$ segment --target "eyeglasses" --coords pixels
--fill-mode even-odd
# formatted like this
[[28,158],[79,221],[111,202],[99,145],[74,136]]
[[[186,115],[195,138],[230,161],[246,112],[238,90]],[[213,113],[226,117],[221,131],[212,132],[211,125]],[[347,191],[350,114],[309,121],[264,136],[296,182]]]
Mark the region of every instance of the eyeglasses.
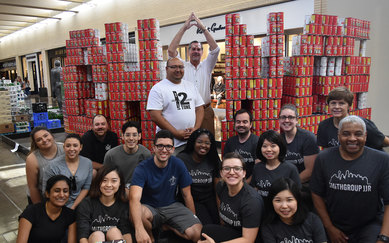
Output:
[[74,176],[72,176],[69,178],[71,182],[71,189],[70,187],[71,191],[76,191],[77,190],[76,177]]
[[180,70],[184,69],[184,66],[180,65],[181,66],[174,65],[172,66],[166,66],[172,69],[180,69]]
[[243,169],[243,167],[241,166],[230,167],[228,166],[224,166],[223,168],[222,166],[222,171],[226,173],[229,173],[231,170],[232,168],[234,172],[237,173],[241,172]]
[[173,150],[171,149],[175,146],[169,145],[157,144],[153,145],[159,150],[162,151],[164,148],[168,151]]
[[282,120],[286,120],[287,119],[291,121],[296,119],[296,116],[280,116],[279,119]]

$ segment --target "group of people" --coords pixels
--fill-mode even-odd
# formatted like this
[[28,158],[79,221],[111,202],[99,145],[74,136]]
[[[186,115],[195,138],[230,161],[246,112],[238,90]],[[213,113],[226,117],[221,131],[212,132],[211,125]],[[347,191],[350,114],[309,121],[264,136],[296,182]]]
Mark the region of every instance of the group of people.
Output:
[[[56,143],[50,131],[41,127],[35,127],[31,133],[31,151],[26,160],[29,205],[21,215],[17,242],[97,242],[121,240],[128,242],[160,242],[164,232],[171,231],[183,239],[199,243],[231,242],[389,242],[389,155],[382,151],[382,147],[389,145],[389,139],[382,134],[372,121],[348,114],[354,97],[347,88],[337,88],[331,91],[327,100],[332,117],[320,123],[317,138],[310,132],[298,127],[298,114],[295,105],[287,104],[282,107],[278,118],[280,123],[281,133],[269,129],[258,136],[252,133],[252,114],[243,108],[234,114],[234,129],[237,134],[226,141],[221,161],[214,137],[213,112],[210,106],[210,90],[211,72],[214,66],[220,49],[200,20],[192,13],[174,38],[168,50],[170,58],[166,65],[167,78],[153,86],[148,98],[147,107],[151,118],[158,126],[151,152],[140,144],[142,130],[138,123],[131,120],[123,124],[121,133],[122,145],[118,145],[118,136],[109,130],[106,118],[101,115],[94,116],[92,129],[81,137],[75,134],[68,134],[63,145]],[[189,44],[190,62],[185,62],[179,58],[176,49],[184,33],[194,25],[204,34],[210,47],[210,55],[201,63],[202,47],[197,41]],[[323,147],[324,151],[319,152],[319,146]]]

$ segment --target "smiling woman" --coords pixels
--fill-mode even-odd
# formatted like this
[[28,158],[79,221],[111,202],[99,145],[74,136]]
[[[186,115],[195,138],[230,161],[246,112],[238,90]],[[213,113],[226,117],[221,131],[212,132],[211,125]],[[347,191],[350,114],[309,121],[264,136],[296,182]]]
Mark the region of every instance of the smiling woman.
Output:
[[128,216],[129,216],[129,205],[125,193],[125,183],[122,174],[117,166],[103,166],[97,173],[90,190],[89,197],[84,199],[77,209],[77,227],[78,239],[80,243],[88,242],[97,242],[119,240],[124,239],[128,242],[132,243],[131,232],[133,232]]

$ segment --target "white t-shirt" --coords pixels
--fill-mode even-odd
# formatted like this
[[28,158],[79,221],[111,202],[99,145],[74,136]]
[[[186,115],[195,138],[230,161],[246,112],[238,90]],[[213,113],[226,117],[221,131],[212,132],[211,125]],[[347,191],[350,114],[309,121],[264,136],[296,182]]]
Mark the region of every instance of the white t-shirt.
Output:
[[[204,105],[204,102],[194,84],[188,81],[182,79],[180,84],[176,84],[166,79],[164,79],[157,84],[153,86],[149,94],[147,104],[147,110],[162,110],[162,116],[174,127],[178,130],[194,127],[196,118],[195,108]],[[183,140],[174,139],[174,147],[179,147],[187,142]],[[157,125],[156,133],[161,129]]]
[[211,101],[210,93],[211,95],[211,87],[212,73],[216,63],[220,50],[219,46],[213,50],[209,52],[208,56],[196,67],[189,62],[184,61],[178,56],[183,62],[185,67],[184,75],[183,79],[193,82],[196,86],[199,92],[200,93],[205,104],[209,104]]

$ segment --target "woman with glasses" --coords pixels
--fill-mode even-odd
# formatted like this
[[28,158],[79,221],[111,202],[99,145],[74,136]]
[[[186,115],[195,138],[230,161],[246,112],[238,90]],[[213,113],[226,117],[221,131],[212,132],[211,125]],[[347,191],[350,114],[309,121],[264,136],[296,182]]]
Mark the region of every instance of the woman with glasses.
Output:
[[47,180],[45,194],[45,201],[35,204],[29,205],[19,217],[19,225],[18,234],[16,242],[19,243],[35,242],[46,243],[60,243],[66,236],[66,232],[68,229],[67,240],[68,243],[76,243],[76,231],[75,214],[73,210],[66,207],[65,204],[69,199],[70,181],[66,176],[60,175],[55,175]]
[[52,162],[56,158],[63,154],[63,147],[55,142],[54,138],[50,131],[45,127],[35,127],[31,132],[30,136],[31,138],[31,145],[29,154],[26,159],[26,174],[28,190],[27,189],[28,200],[29,204],[37,203],[42,201],[44,191],[42,189],[42,184],[44,171],[48,164]]
[[297,126],[298,122],[298,114],[296,106],[292,104],[286,104],[281,107],[279,115],[279,122],[281,130],[281,135],[284,139],[286,143],[287,148],[287,152],[285,156],[285,160],[293,164],[297,167],[300,177],[301,182],[305,183],[309,181],[311,176],[315,160],[319,151],[319,149],[316,143],[316,139],[314,134]]
[[190,136],[183,152],[179,153],[177,157],[183,160],[192,178],[191,191],[195,206],[196,214],[202,223],[203,224],[209,224],[218,223],[219,221],[216,202],[215,186],[219,180],[219,173],[220,159],[217,152],[216,143],[213,135],[206,129],[196,129]]
[[[338,87],[332,90],[331,90],[327,98],[328,111],[333,116],[320,122],[317,133],[317,144],[325,148],[339,146],[338,137],[338,130],[339,122],[344,118],[349,115],[350,109],[353,103],[354,96],[352,92],[345,87]],[[387,137],[380,131],[378,129],[374,123],[368,119],[362,118],[366,125],[367,135],[366,146],[369,147],[380,150],[384,147],[389,146],[389,138]]]
[[93,181],[89,192],[89,196],[83,200],[77,208],[77,229],[78,239],[80,243],[95,242],[101,242],[119,240],[125,239],[127,243],[132,243],[130,231],[131,229],[129,218],[129,206],[125,191],[125,183],[124,178],[118,167],[114,166],[103,166],[98,171]]
[[251,187],[245,182],[246,169],[246,165],[243,161],[243,157],[238,154],[233,152],[225,154],[222,163],[220,173],[222,181],[217,184],[216,191],[220,201],[219,215],[224,225],[218,225],[214,224],[208,225],[204,225],[202,231],[203,240],[198,242],[204,243],[221,242],[233,240],[233,242],[253,242],[256,240],[263,210],[263,201],[260,195]]
[[44,189],[46,180],[52,176],[61,174],[67,176],[71,181],[70,195],[69,200],[66,205],[67,206],[73,209],[75,209],[82,200],[88,193],[91,184],[93,171],[92,164],[91,160],[79,155],[79,154],[82,149],[82,144],[80,136],[77,134],[68,134],[65,139],[63,148],[64,146],[65,155],[59,157],[52,162],[45,172],[44,176],[43,185]]
[[293,164],[284,161],[287,149],[286,145],[284,140],[279,133],[273,130],[269,130],[261,134],[258,141],[256,153],[261,162],[254,165],[252,179],[250,184],[257,189],[260,195],[265,198],[268,196],[268,191],[273,182],[277,179],[283,177],[290,178],[295,181],[299,188],[301,188],[301,183],[299,175],[297,169]]

